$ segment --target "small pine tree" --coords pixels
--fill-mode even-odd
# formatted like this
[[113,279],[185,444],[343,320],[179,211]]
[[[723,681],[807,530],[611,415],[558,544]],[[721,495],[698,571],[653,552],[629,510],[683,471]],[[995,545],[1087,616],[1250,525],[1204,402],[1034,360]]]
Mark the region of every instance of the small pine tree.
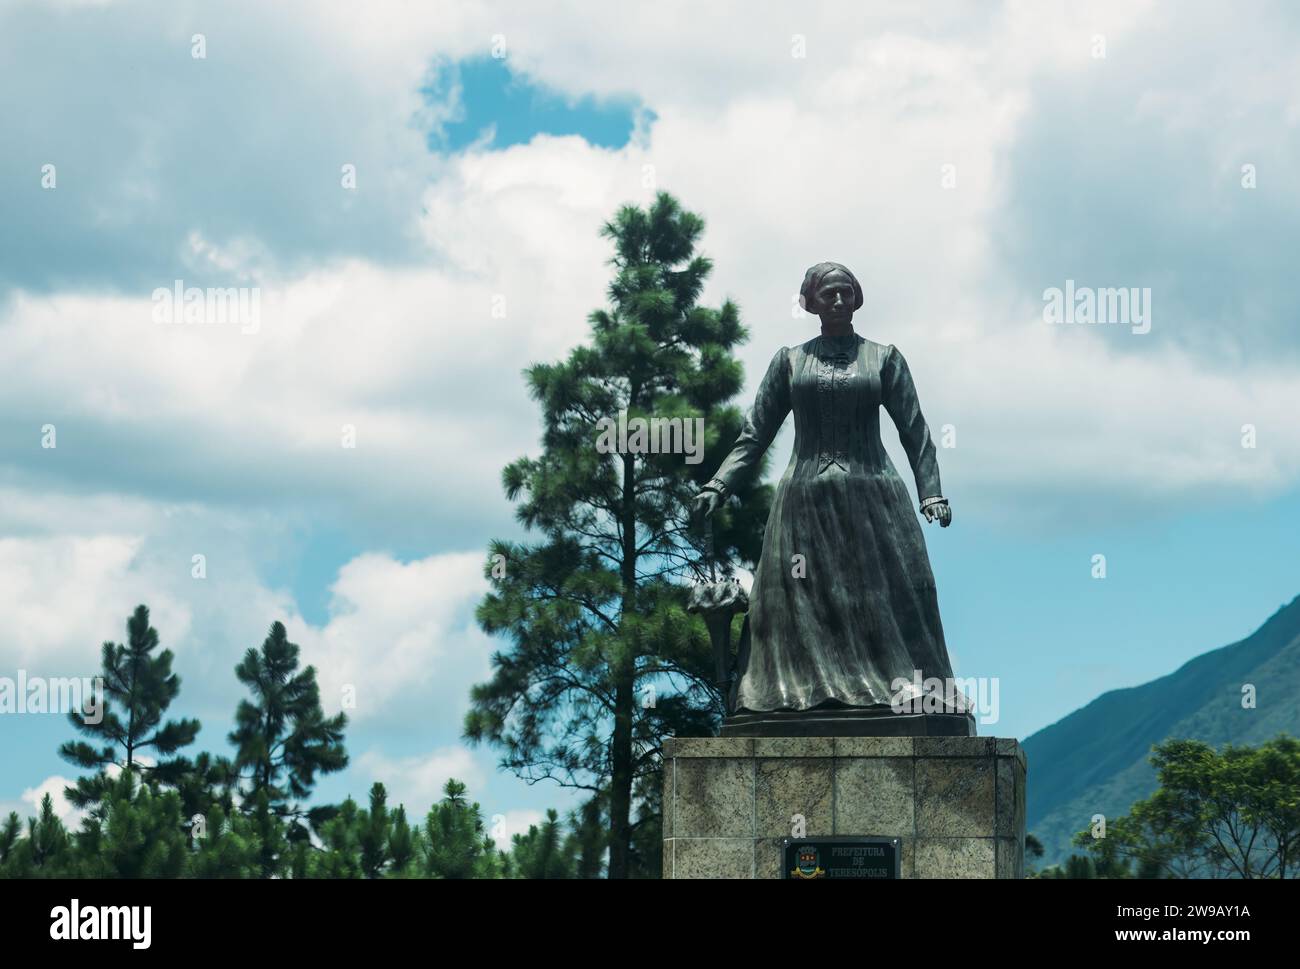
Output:
[[392,816],[392,823],[389,838],[389,851],[390,861],[389,874],[393,877],[408,877],[413,870],[417,849],[416,839],[408,820],[404,806],[400,804]]
[[527,879],[567,879],[573,877],[575,866],[572,851],[577,845],[565,838],[556,810],[549,808],[542,826],[531,825],[527,833],[513,835],[511,853],[514,863],[513,877]]
[[350,797],[344,801],[336,815],[321,825],[320,834],[322,845],[321,850],[313,855],[308,868],[311,877],[333,879],[359,879],[365,877],[362,846],[364,825],[355,801]]
[[131,768],[108,780],[100,810],[86,819],[76,837],[79,875],[88,878],[176,878],[186,873],[190,850],[188,834],[183,826],[179,794],[174,791],[162,791],[138,781],[136,769]]
[[320,826],[321,848],[310,854],[303,873],[303,877],[376,879],[409,876],[415,854],[415,839],[402,806],[391,812],[387,806],[387,793],[383,784],[375,783],[370,792],[369,809],[358,810],[356,803],[350,798],[341,805],[336,815]]
[[0,833],[0,878],[48,878],[73,877],[77,875],[74,845],[62,821],[54,811],[51,795],[46,792],[41,801],[39,816],[28,819],[26,837],[22,833],[22,825],[17,812],[10,812]]
[[0,830],[0,877],[13,877],[8,867],[16,856],[15,849],[19,845],[22,834],[22,824],[18,812],[10,812]]
[[444,799],[429,810],[424,827],[424,872],[428,877],[448,879],[497,878],[503,876],[503,860],[493,841],[486,836],[480,806],[467,800],[465,784],[450,778],[444,786]]
[[385,874],[391,861],[390,847],[391,819],[386,805],[387,793],[382,783],[375,782],[370,792],[370,809],[361,813],[359,825],[360,864],[363,875],[369,879],[377,879]]

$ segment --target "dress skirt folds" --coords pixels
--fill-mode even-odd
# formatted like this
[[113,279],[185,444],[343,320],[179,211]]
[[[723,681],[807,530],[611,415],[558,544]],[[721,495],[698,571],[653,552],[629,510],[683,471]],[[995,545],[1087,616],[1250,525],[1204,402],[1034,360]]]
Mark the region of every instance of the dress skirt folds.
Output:
[[771,362],[741,434],[710,485],[726,496],[734,482],[752,470],[792,410],[796,424],[792,458],[777,486],[750,597],[750,609],[742,635],[730,709],[737,712],[804,711],[819,706],[881,707],[900,695],[900,684],[936,677],[948,683],[952,675],[939,614],[935,584],[916,512],[905,486],[881,444],[880,415],[882,405],[896,425],[922,499],[942,495],[934,447],[905,360],[897,350],[850,333],[841,337],[819,336],[801,346],[781,349]]

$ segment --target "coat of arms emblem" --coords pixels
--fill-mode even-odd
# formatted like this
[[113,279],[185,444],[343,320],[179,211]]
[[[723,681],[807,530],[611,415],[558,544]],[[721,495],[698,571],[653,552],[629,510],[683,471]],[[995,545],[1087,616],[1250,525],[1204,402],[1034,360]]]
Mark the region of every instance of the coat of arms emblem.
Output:
[[825,878],[825,871],[820,867],[818,849],[812,845],[804,845],[799,847],[798,852],[797,866],[791,872],[791,876],[803,879]]

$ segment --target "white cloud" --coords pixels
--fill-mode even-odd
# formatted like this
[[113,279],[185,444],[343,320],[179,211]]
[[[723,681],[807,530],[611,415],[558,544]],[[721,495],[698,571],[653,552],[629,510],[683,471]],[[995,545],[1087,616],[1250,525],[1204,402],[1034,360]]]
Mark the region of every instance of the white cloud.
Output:
[[366,751],[356,759],[355,769],[372,782],[377,781],[384,783],[389,796],[389,805],[405,804],[408,818],[414,824],[420,824],[431,806],[442,799],[444,786],[450,778],[466,784],[469,801],[481,801],[481,793],[487,776],[471,752],[462,747],[450,746],[436,749],[425,754],[406,757],[389,757],[375,750]]
[[490,836],[499,848],[506,848],[515,834],[525,835],[532,826],[540,827],[545,820],[545,813],[539,810],[519,809],[496,814],[484,819]]
[[[46,496],[39,500],[19,499],[5,507],[32,527],[32,516],[45,511],[49,532],[0,539],[0,609],[8,618],[0,637],[0,669],[27,669],[34,675],[91,675],[99,670],[99,643],[124,641],[126,620],[137,603],[148,604],[163,647],[176,653],[174,669],[182,675],[183,710],[222,730],[243,692],[232,671],[246,649],[260,646],[272,621],[280,619],[301,648],[301,664],[316,666],[325,709],[338,712],[348,685],[357,703],[346,710],[351,721],[408,722],[418,718],[433,728],[458,733],[469,683],[488,677],[491,642],[476,627],[472,610],[485,590],[482,552],[447,553],[403,563],[384,553],[365,553],[343,564],[333,584],[327,620],[318,626],[306,621],[290,593],[270,587],[259,577],[278,545],[290,542],[287,528],[260,515],[236,516],[185,506],[152,506],[136,500]],[[206,555],[207,579],[193,578],[191,556],[196,551]],[[103,532],[94,527],[95,509],[119,526],[120,532]],[[199,740],[211,748],[217,739],[205,732]]]
[[[621,203],[649,199],[642,166],[710,222],[704,248],[717,262],[707,298],[736,297],[755,335],[744,355],[752,382],[776,348],[811,336],[814,321],[790,313],[803,267],[824,257],[846,261],[860,274],[869,296],[858,322],[865,335],[901,346],[918,375],[928,414],[966,430],[947,477],[971,501],[1000,512],[1100,493],[1158,502],[1217,487],[1275,489],[1295,482],[1297,438],[1281,411],[1288,372],[1261,360],[1226,381],[1216,359],[1179,353],[1179,320],[1156,319],[1156,337],[1119,343],[1111,333],[1045,333],[1026,298],[1061,279],[1021,281],[998,260],[1004,207],[1020,188],[1007,180],[1005,160],[1035,109],[1036,81],[1115,76],[1158,20],[1149,5],[1109,4],[1082,13],[1016,3],[985,24],[956,17],[953,28],[933,33],[906,8],[869,14],[816,5],[794,19],[772,10],[747,12],[743,43],[716,44],[735,24],[727,12],[707,12],[685,39],[660,12],[633,31],[623,15],[596,11],[579,23],[530,10],[494,11],[454,3],[438,13],[382,4],[364,26],[331,13],[262,23],[316,48],[360,71],[338,111],[397,126],[391,104],[374,116],[374,103],[400,92],[408,114],[430,57],[470,56],[503,31],[516,66],[573,93],[613,94],[632,86],[660,116],[647,141],[616,152],[546,135],[504,151],[473,150],[438,162],[404,154],[393,163],[422,186],[390,228],[417,235],[430,261],[426,267],[333,260],[303,272],[265,275],[275,240],[218,238],[194,225],[184,236],[194,257],[262,281],[263,323],[256,336],[228,327],[154,324],[144,289],[137,296],[19,295],[0,316],[14,376],[0,398],[31,425],[13,458],[29,473],[63,476],[97,470],[106,489],[176,499],[281,505],[309,499],[371,536],[477,541],[505,519],[498,469],[536,444],[537,413],[518,375],[532,361],[556,359],[586,336],[585,314],[604,301],[609,246],[596,231]],[[1247,421],[1268,428],[1255,455],[1222,445]],[[60,427],[58,455],[38,448],[38,429],[47,420]],[[1094,31],[1107,34],[1109,59],[1099,64],[1088,54]],[[810,38],[806,61],[789,57],[792,31]],[[939,187],[943,164],[956,165],[957,190]],[[339,445],[344,424],[356,426],[356,450]],[[241,102],[252,118],[267,108],[250,97]],[[492,317],[493,298],[505,300],[506,318]],[[654,41],[672,26],[673,44]]]
[[[491,642],[475,627],[472,610],[485,589],[481,553],[453,553],[404,562],[378,552],[359,555],[339,568],[326,621],[317,625],[304,620],[292,596],[260,581],[260,554],[271,554],[288,536],[265,519],[242,520],[190,507],[160,507],[133,500],[17,495],[0,516],[0,528],[11,514],[28,529],[45,514],[47,533],[0,539],[0,610],[8,617],[0,637],[0,670],[27,669],[31,675],[90,675],[98,671],[100,642],[125,640],[125,620],[138,601],[148,604],[163,647],[172,649],[184,685],[172,716],[198,716],[204,724],[196,748],[224,752],[224,735],[237,702],[246,694],[232,670],[246,649],[260,645],[272,620],[282,619],[301,648],[300,663],[317,667],[323,705],[330,713],[340,710],[346,684],[357,703],[347,708],[349,741],[374,742],[361,725],[380,731],[419,729],[430,737],[457,738],[470,684],[488,678]],[[453,775],[482,792],[489,774],[467,750],[450,745],[425,758],[386,760],[376,753],[358,759],[362,770],[395,786],[414,806]],[[208,553],[208,579],[191,577],[190,551],[196,547]],[[62,778],[52,778],[22,795],[27,801],[47,789],[57,791]],[[124,531],[100,532],[94,527],[111,521]],[[52,750],[60,736],[56,727],[49,736]]]
[[50,795],[54,812],[69,831],[78,830],[85,813],[71,804],[64,795],[65,788],[74,785],[76,781],[60,775],[53,775],[46,778],[38,784],[23,790],[17,802],[0,802],[0,819],[7,818],[10,812],[17,812],[24,825],[24,830],[27,819],[39,816],[43,799],[46,794]]
[[[49,493],[35,497],[20,489],[0,489],[0,528],[27,534],[0,539],[0,609],[10,618],[0,636],[0,667],[23,668],[41,675],[91,675],[99,670],[101,642],[124,642],[127,620],[138,603],[149,605],[151,623],[159,632],[161,645],[177,654],[173,669],[181,674],[187,713],[228,718],[238,686],[231,671],[246,647],[260,642],[271,619],[297,614],[289,597],[259,582],[257,539],[284,535],[280,525],[259,514],[235,515],[193,505],[156,504],[132,498]],[[207,579],[193,577],[193,555],[206,555]]]
[[337,711],[346,692],[355,696],[355,705],[342,708],[353,721],[385,719],[455,730],[465,709],[467,684],[490,675],[488,660],[493,643],[474,625],[473,608],[488,586],[482,575],[484,556],[478,553],[445,554],[407,563],[373,552],[346,563],[333,586],[329,621],[319,629],[298,620],[289,626],[289,635],[303,647],[304,661],[316,665],[326,711]]

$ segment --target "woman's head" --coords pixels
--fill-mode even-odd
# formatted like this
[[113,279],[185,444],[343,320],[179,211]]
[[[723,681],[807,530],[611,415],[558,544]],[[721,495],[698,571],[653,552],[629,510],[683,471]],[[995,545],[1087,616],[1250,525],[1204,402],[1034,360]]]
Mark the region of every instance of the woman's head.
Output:
[[807,270],[800,291],[801,302],[806,311],[820,316],[824,322],[845,323],[851,320],[853,313],[863,305],[863,294],[860,284],[851,271],[841,264],[833,262],[822,262]]

